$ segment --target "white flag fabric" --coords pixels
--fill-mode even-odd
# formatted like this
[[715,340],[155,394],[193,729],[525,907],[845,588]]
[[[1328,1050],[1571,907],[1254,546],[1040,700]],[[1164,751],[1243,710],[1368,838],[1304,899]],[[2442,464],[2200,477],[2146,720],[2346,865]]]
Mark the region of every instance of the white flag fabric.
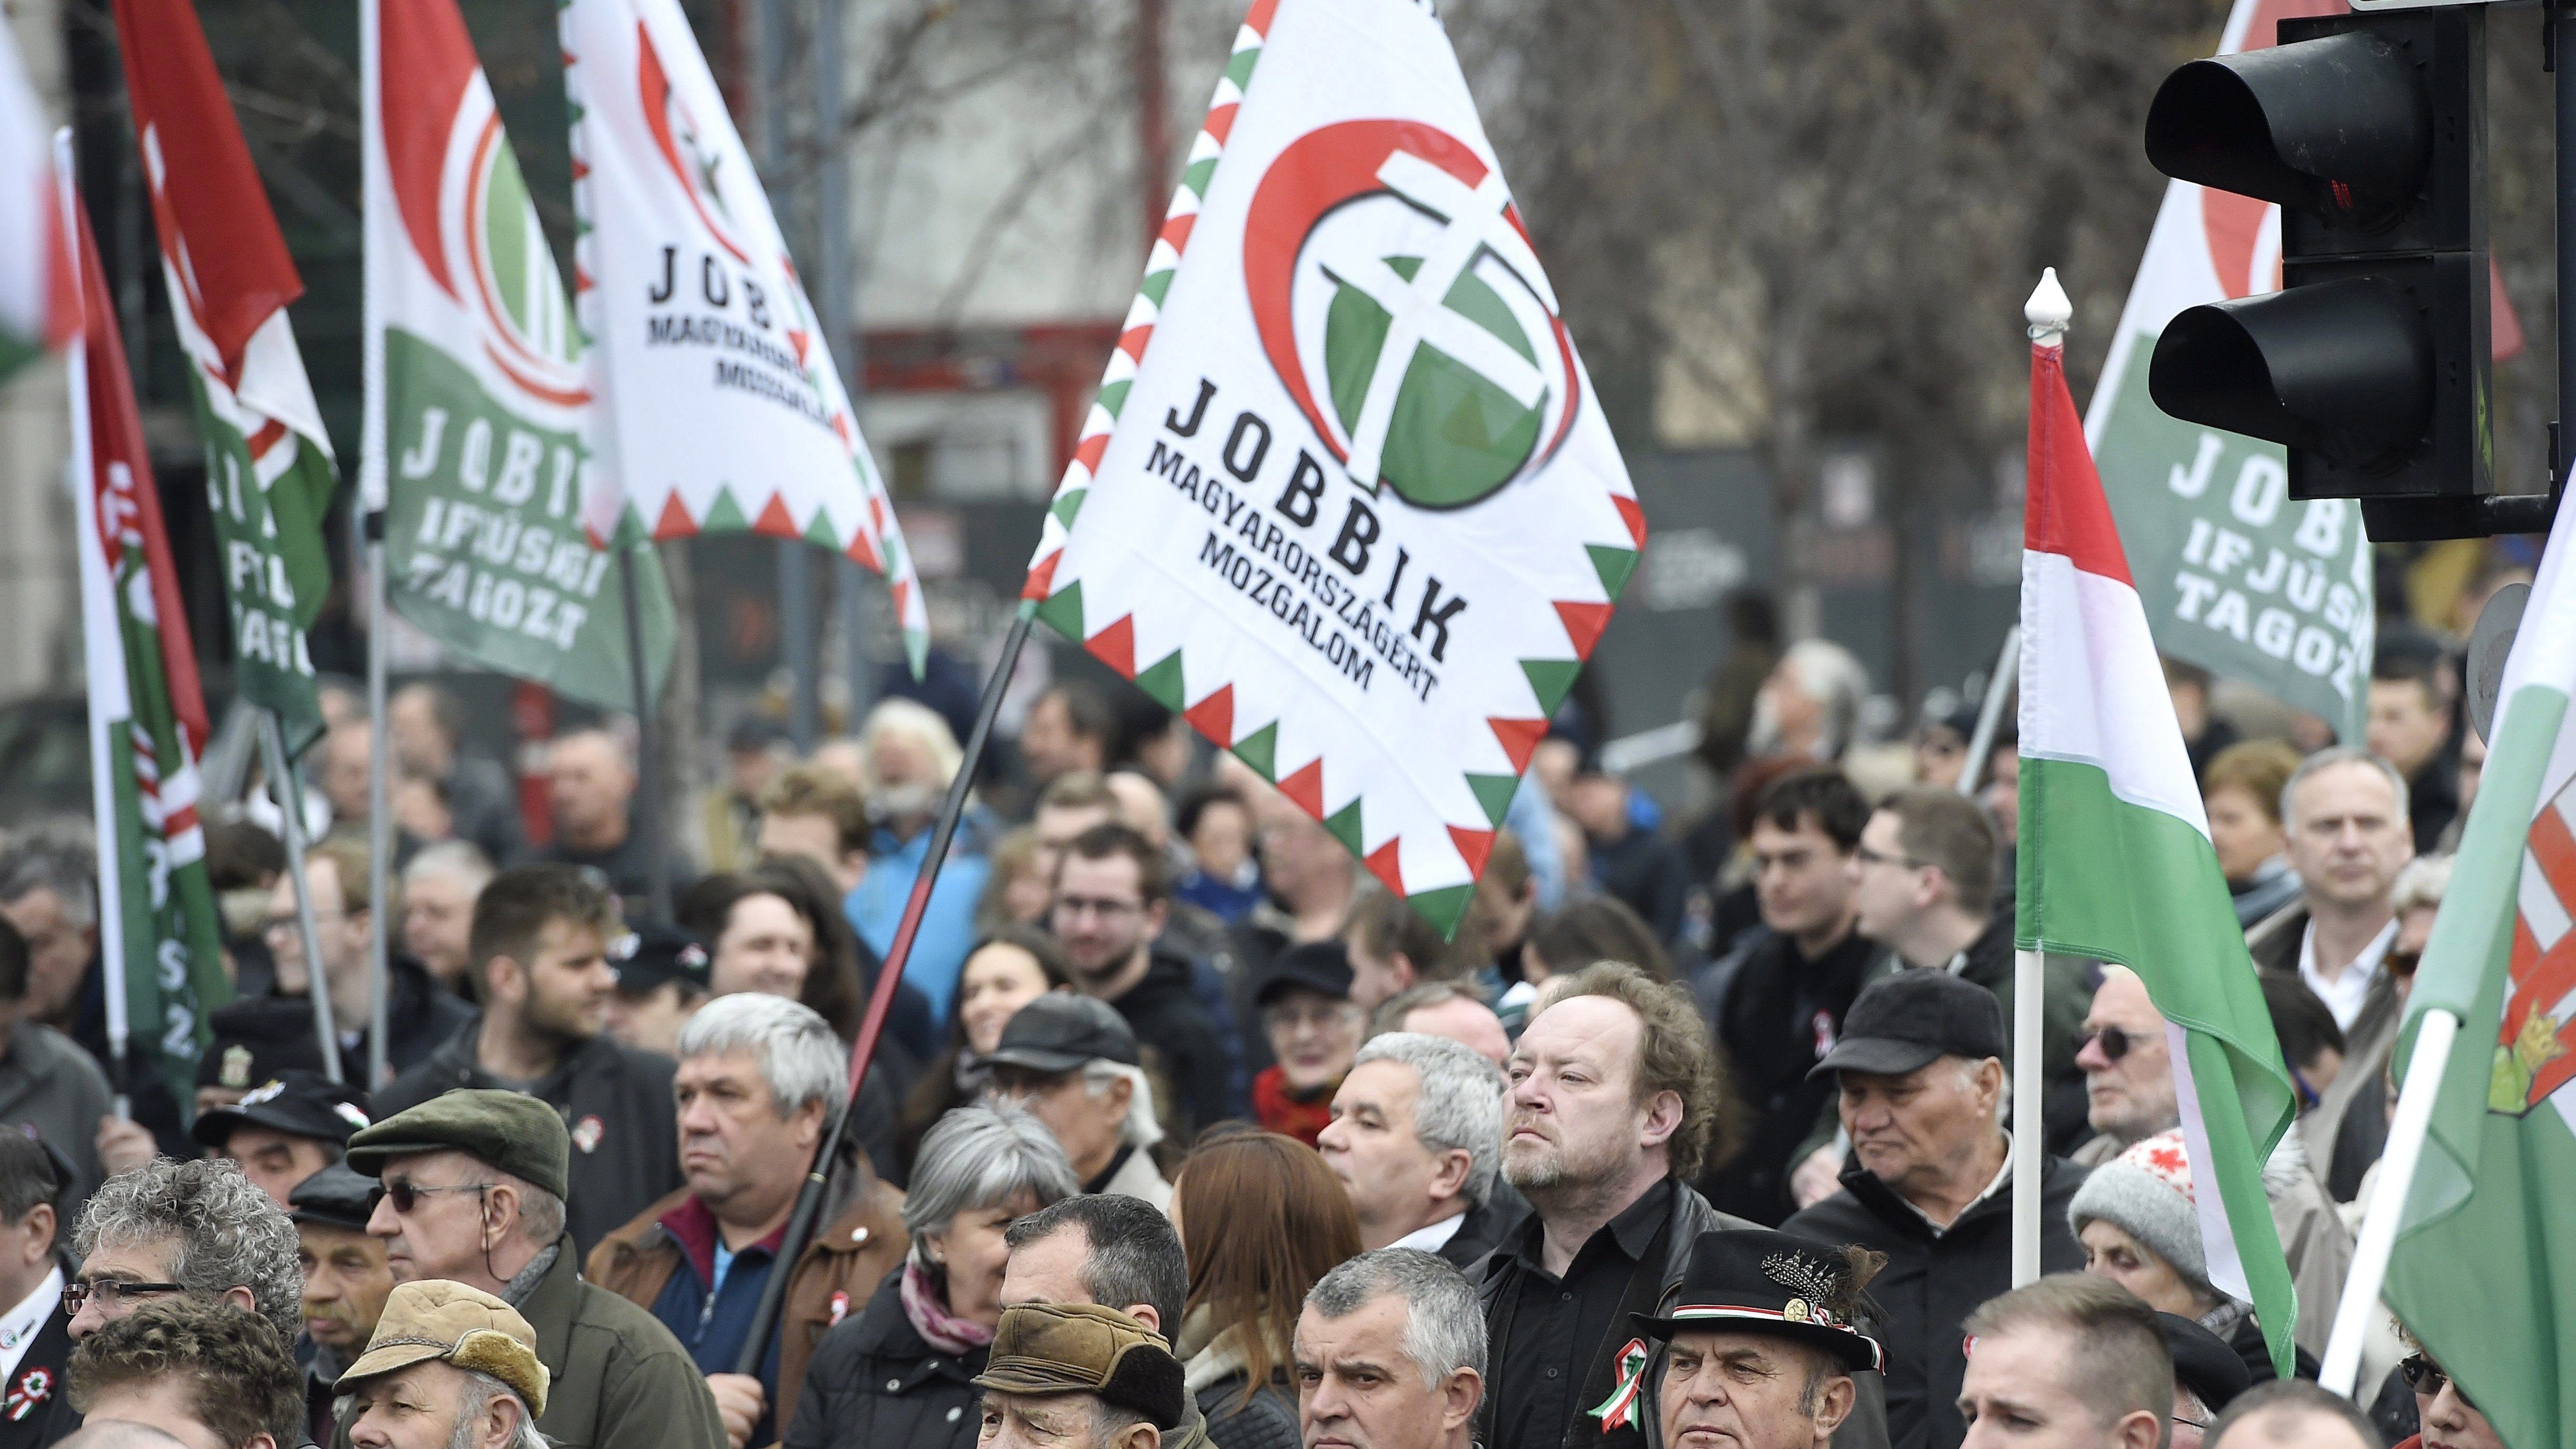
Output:
[[739,530],[807,540],[885,575],[916,670],[928,623],[911,558],[834,362],[748,155],[677,0],[568,0],[561,13],[581,237],[576,247],[576,308],[589,343],[589,379],[601,405],[592,414],[584,512],[594,537],[609,543]]
[[1608,619],[1646,536],[1632,487],[1446,36],[1428,6],[1387,0],[1257,0],[1242,27],[1036,552],[1025,594],[1043,618],[1245,760],[1331,830],[1386,885],[1447,931],[1461,915],[1519,777]]

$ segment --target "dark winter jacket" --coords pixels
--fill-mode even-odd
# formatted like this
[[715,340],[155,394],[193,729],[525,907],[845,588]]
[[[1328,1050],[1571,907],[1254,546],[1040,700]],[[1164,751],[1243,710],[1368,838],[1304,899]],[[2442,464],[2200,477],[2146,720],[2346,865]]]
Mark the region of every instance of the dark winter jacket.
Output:
[[1231,1068],[1217,1022],[1211,1018],[1211,1006],[1194,990],[1192,962],[1181,956],[1154,948],[1146,975],[1131,989],[1110,1003],[1121,1013],[1142,1043],[1150,1044],[1161,1056],[1164,1072],[1177,1098],[1180,1137],[1184,1142],[1208,1124],[1242,1114],[1231,1090]]
[[932,1347],[915,1331],[900,1302],[900,1265],[884,1279],[861,1313],[829,1331],[816,1349],[783,1444],[789,1449],[876,1449],[885,1445],[910,1449],[970,1449],[979,1438],[980,1420],[972,1378],[983,1372],[989,1350],[980,1347],[963,1356],[951,1356]]
[[65,1371],[72,1348],[67,1329],[70,1316],[58,1304],[36,1333],[18,1365],[0,1385],[0,1449],[44,1449],[80,1427],[81,1417],[69,1404]]
[[[2009,1181],[1990,1196],[1968,1208],[1947,1230],[1936,1230],[1916,1209],[1864,1168],[1855,1165],[1842,1173],[1843,1190],[1786,1220],[1781,1230],[1827,1244],[1856,1245],[1888,1255],[1888,1263],[1868,1287],[1881,1312],[1879,1337],[1884,1349],[1887,1426],[1892,1449],[1958,1449],[1966,1430],[1955,1406],[1965,1373],[1962,1323],[1977,1306],[2011,1288],[2011,1190]],[[2042,1272],[2078,1271],[2085,1256],[2069,1227],[2068,1208],[2087,1170],[2051,1156],[2042,1181]]]
[[1245,1371],[1238,1369],[1195,1389],[1195,1403],[1205,1418],[1207,1437],[1217,1449],[1300,1449],[1302,1442],[1296,1391],[1283,1377],[1275,1375],[1270,1385],[1244,1399]]
[[571,1048],[552,1073],[532,1085],[504,1081],[483,1070],[476,1059],[481,1020],[478,1013],[419,1066],[401,1076],[374,1097],[377,1121],[457,1087],[526,1090],[562,1113],[570,1135],[567,1225],[578,1247],[577,1264],[608,1235],[681,1186],[672,1085],[676,1064],[668,1057],[625,1047],[603,1034]]
[[[2088,1120],[2088,1096],[2083,1071],[2074,1061],[2093,993],[2090,962],[2052,954],[2044,959],[2042,1021],[2043,1121],[2047,1146],[2054,1155],[2072,1152],[2092,1136]],[[2002,1006],[2007,1025],[2014,1021],[2015,970],[2014,917],[2008,910],[1996,915],[1982,935],[1965,950],[1958,975],[1993,992]]]
[[1715,1040],[1725,1047],[1736,1099],[1751,1107],[1752,1127],[1742,1148],[1720,1168],[1705,1175],[1699,1187],[1717,1209],[1772,1226],[1795,1210],[1786,1181],[1814,1127],[1829,1117],[1836,1087],[1830,1077],[1810,1080],[1808,1073],[1839,1036],[1842,1020],[1882,950],[1855,932],[1811,961],[1789,937],[1765,928],[1746,934],[1728,954],[1694,974],[1692,987]]

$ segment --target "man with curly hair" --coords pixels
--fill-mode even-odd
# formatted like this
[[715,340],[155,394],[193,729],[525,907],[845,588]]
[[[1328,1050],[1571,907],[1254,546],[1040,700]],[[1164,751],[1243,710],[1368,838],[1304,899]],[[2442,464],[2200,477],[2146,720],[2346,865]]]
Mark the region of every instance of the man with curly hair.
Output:
[[85,1337],[69,1361],[70,1402],[92,1422],[122,1420],[162,1430],[192,1449],[294,1449],[303,1442],[301,1376],[285,1341],[264,1319],[228,1302],[181,1298],[142,1305]]
[[283,1342],[292,1343],[302,1317],[298,1234],[284,1212],[245,1176],[240,1163],[218,1160],[177,1161],[162,1159],[108,1180],[86,1206],[73,1237],[79,1266],[65,1294],[75,1311],[67,1330],[76,1343],[148,1302],[179,1295],[205,1303],[226,1302],[266,1319]]

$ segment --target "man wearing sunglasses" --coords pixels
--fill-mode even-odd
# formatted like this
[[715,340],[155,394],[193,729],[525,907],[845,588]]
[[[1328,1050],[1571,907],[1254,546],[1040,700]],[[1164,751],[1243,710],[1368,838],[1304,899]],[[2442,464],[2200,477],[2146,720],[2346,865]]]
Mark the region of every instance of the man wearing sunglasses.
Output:
[[[557,1110],[535,1097],[501,1090],[461,1089],[443,1094],[351,1136],[347,1166],[382,1183],[366,1231],[386,1242],[386,1261],[397,1284],[440,1279],[478,1289],[508,1302],[535,1328],[539,1357],[554,1379],[536,1430],[562,1449],[725,1449],[726,1433],[705,1379],[676,1338],[647,1310],[583,1279],[564,1213],[571,1139]],[[343,1423],[334,1449],[348,1449],[348,1425]]]
[[163,1159],[110,1179],[88,1202],[73,1236],[78,1269],[63,1291],[70,1337],[76,1342],[144,1304],[173,1296],[229,1303],[260,1315],[291,1345],[300,1326],[302,1281],[296,1232],[283,1211],[246,1177],[239,1163],[212,1159],[183,1162]]

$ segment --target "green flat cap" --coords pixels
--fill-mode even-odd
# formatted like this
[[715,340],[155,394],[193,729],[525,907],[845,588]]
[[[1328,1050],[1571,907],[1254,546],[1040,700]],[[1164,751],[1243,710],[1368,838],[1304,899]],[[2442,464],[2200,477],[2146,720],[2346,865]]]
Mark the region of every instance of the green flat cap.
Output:
[[401,1155],[449,1150],[461,1152],[561,1198],[567,1196],[569,1136],[559,1112],[538,1098],[506,1090],[454,1089],[365,1128],[349,1137],[345,1161],[353,1171],[379,1178],[387,1159]]

